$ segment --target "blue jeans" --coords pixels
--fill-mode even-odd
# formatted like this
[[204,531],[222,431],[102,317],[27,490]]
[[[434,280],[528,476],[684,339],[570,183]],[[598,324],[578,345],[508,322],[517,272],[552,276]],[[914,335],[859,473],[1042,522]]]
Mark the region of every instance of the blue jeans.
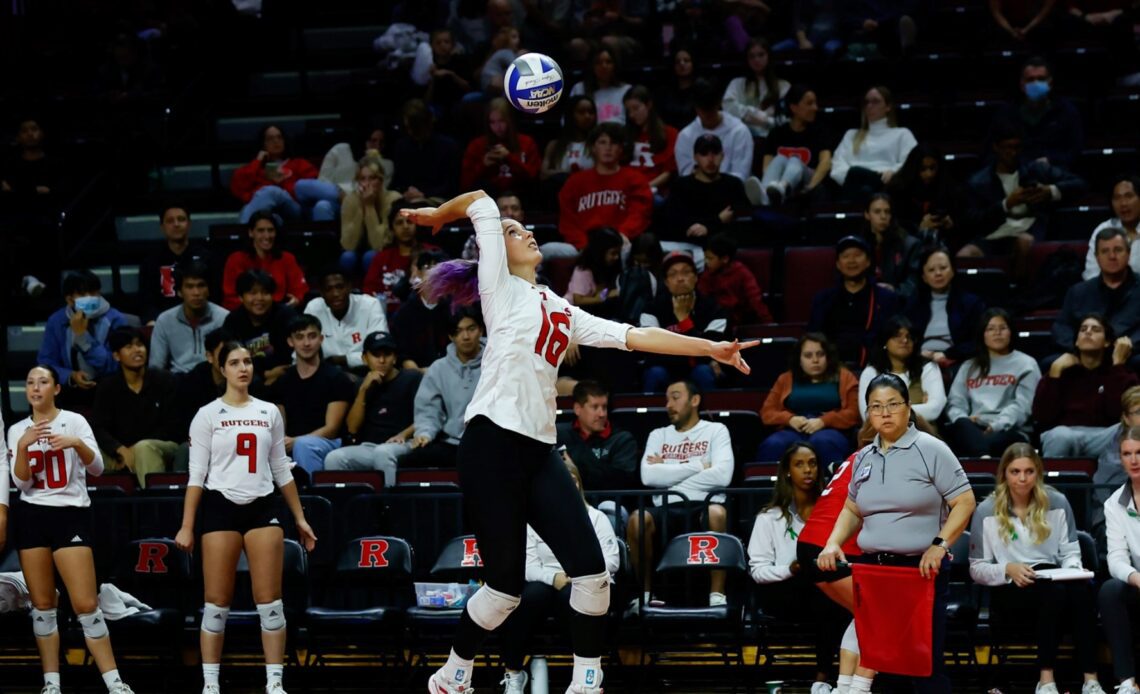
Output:
[[762,187],[766,189],[771,185],[778,182],[786,183],[789,193],[799,191],[810,179],[812,172],[799,158],[795,157],[790,158],[783,155],[777,155],[769,164],[768,168],[764,172],[761,181]]
[[339,267],[350,277],[357,277],[362,276],[371,263],[377,251],[373,250],[369,250],[362,253],[355,251],[343,251],[340,256],[339,261]]
[[269,185],[258,189],[253,195],[248,203],[242,208],[240,220],[243,224],[248,222],[254,213],[261,211],[275,213],[284,219],[299,219],[302,213],[302,209],[299,203],[283,188],[273,185]]
[[804,441],[810,443],[816,450],[821,467],[832,462],[842,462],[852,451],[852,446],[845,434],[837,429],[825,428],[809,436],[789,428],[785,428],[768,436],[759,446],[757,457],[760,461],[771,462],[780,460],[786,449],[794,443]]
[[246,223],[255,212],[264,211],[276,213],[284,219],[291,220],[302,219],[305,208],[310,210],[309,217],[315,221],[326,221],[335,219],[339,208],[339,189],[335,184],[315,179],[305,179],[297,182],[294,188],[296,199],[283,188],[273,185],[264,186],[256,191],[249,202],[243,207],[240,218],[242,223]]
[[319,436],[305,435],[294,439],[292,454],[293,460],[311,476],[314,471],[324,470],[324,461],[327,455],[340,447],[340,439],[327,439]]
[[[664,392],[668,385],[681,379],[672,378],[669,369],[660,365],[647,367],[643,377],[645,392]],[[697,364],[687,375],[702,391],[707,392],[715,387],[715,375],[710,365],[706,364]]]

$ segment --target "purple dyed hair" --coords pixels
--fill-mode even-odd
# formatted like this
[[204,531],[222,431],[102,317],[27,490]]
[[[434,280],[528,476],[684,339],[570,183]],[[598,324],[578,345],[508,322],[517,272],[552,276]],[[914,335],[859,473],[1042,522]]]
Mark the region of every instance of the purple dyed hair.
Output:
[[480,300],[478,282],[478,262],[463,260],[449,260],[438,264],[429,270],[419,288],[420,294],[427,303],[434,304],[445,298],[450,298],[452,309],[474,304]]

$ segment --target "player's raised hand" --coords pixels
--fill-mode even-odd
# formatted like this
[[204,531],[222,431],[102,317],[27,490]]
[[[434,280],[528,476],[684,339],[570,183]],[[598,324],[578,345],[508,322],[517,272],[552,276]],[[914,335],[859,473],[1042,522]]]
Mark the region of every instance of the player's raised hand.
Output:
[[759,344],[758,340],[747,341],[742,343],[738,339],[731,342],[726,341],[714,343],[712,349],[712,358],[718,362],[731,366],[746,374],[750,374],[750,367],[740,354],[741,350],[747,349]]

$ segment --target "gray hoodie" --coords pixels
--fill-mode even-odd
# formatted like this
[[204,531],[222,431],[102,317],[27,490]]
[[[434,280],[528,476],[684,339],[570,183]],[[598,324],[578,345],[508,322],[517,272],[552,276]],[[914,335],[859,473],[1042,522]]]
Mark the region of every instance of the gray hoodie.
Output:
[[947,414],[949,421],[953,422],[963,417],[977,416],[981,422],[990,426],[996,431],[1017,430],[1027,434],[1032,432],[1031,416],[1033,400],[1041,374],[1037,363],[1032,357],[1015,350],[1007,355],[991,358],[989,374],[983,378],[974,367],[975,360],[971,359],[963,363],[957,374],[949,392]]
[[208,303],[206,312],[196,326],[192,326],[187,318],[182,303],[161,313],[156,319],[152,335],[149,356],[149,364],[150,368],[169,370],[176,374],[189,372],[198,364],[205,361],[204,339],[206,334],[221,327],[229,312],[216,304]]
[[442,432],[447,443],[458,444],[464,429],[464,415],[480,377],[482,350],[465,364],[460,362],[453,343],[448,345],[446,356],[436,360],[429,366],[417,391],[414,409],[415,435],[434,439]]

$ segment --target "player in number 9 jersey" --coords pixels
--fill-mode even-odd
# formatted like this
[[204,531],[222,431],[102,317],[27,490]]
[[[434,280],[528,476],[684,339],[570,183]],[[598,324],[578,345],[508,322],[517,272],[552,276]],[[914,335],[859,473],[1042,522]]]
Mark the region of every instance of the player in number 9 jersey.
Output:
[[189,552],[195,545],[195,521],[199,514],[205,603],[199,633],[204,683],[203,694],[219,694],[220,666],[226,622],[233,596],[234,578],[239,557],[243,549],[248,559],[257,610],[260,617],[266,672],[266,694],[283,694],[283,668],[286,633],[281,581],[284,552],[282,510],[273,493],[275,483],[292,515],[301,541],[310,552],[317,540],[305,518],[285,453],[283,420],[275,405],[249,396],[249,385],[254,375],[252,356],[242,344],[231,341],[221,346],[218,356],[227,389],[221,398],[200,408],[191,425],[190,475],[186,493],[182,525],[174,541],[179,548]]
[[[749,372],[739,350],[757,343],[712,342],[653,328],[636,328],[590,316],[536,281],[536,269],[542,258],[532,234],[514,220],[501,220],[495,203],[480,190],[452,199],[440,207],[403,210],[399,213],[433,229],[466,216],[474,223],[480,252],[480,262],[449,261],[436,266],[420,288],[429,304],[449,296],[454,306],[481,301],[488,339],[482,358],[481,375],[465,415],[467,424],[458,452],[460,482],[484,566],[484,586],[466,602],[447,663],[427,683],[431,694],[469,693],[473,660],[486,636],[503,622],[519,602],[525,576],[525,537],[528,523],[545,540],[570,579],[574,666],[570,694],[601,693],[601,662],[609,600],[609,577],[593,526],[567,469],[550,451],[555,439],[555,384],[558,368],[572,344],[711,358]],[[525,673],[507,671],[507,686],[525,685]]]
[[[43,694],[60,694],[60,639],[57,626],[58,595],[54,576],[59,572],[91,653],[110,693],[125,694],[132,691],[119,676],[104,616],[98,605],[95,568],[89,535],[91,522],[86,484],[86,474],[100,475],[104,465],[91,428],[83,416],[57,408],[54,401],[60,390],[57,374],[51,366],[35,366],[28,373],[25,392],[32,411],[29,417],[13,425],[8,434],[8,457],[13,481],[22,494],[14,510],[15,543],[32,605],[31,618],[44,676]],[[7,480],[0,487],[0,504],[7,504]]]

